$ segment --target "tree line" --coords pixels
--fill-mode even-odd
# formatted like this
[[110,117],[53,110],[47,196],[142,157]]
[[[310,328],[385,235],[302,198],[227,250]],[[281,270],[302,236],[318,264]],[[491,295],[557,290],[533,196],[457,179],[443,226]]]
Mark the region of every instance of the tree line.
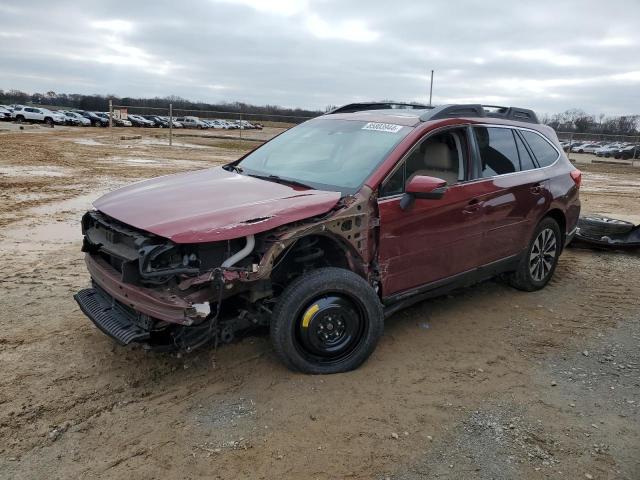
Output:
[[[209,110],[226,113],[229,117],[238,118],[239,114],[250,114],[249,119],[259,120],[276,120],[298,124],[306,118],[322,115],[321,111],[296,108],[286,108],[275,105],[258,106],[241,102],[226,102],[214,104],[203,102],[195,102],[176,96],[148,98],[120,97],[113,95],[91,95],[58,93],[51,91],[44,93],[26,93],[16,89],[4,90],[0,89],[0,104],[29,104],[44,105],[92,111],[108,111],[109,99],[116,105],[136,107],[131,113],[150,114],[159,114],[154,108],[167,110],[170,102],[178,112],[177,116],[188,114],[198,116],[198,112]],[[567,132],[634,136],[640,134],[640,115],[613,116],[608,117],[603,114],[596,116],[579,109],[572,109],[561,113],[542,116],[541,121],[558,131]],[[335,106],[326,106],[325,112],[335,108]]]
[[[51,91],[43,93],[27,93],[16,89],[4,90],[0,89],[0,104],[27,104],[42,105],[92,111],[109,111],[109,99],[116,105],[136,107],[129,113],[167,115],[170,103],[177,112],[176,116],[189,115],[198,116],[198,112],[207,111],[214,111],[226,113],[229,117],[238,118],[240,114],[251,114],[248,120],[274,120],[295,123],[299,123],[306,118],[318,116],[323,113],[319,111],[296,108],[287,108],[275,105],[265,105],[261,106],[240,102],[209,103],[192,101],[176,96],[148,98],[120,97],[113,95],[94,95],[58,93]],[[165,109],[164,113],[152,109]]]
[[572,109],[564,112],[552,115],[546,115],[541,118],[542,122],[550,126],[557,131],[566,132],[617,135],[633,136],[640,135],[640,115],[612,116],[608,117],[603,114],[596,116],[585,112],[579,109]]

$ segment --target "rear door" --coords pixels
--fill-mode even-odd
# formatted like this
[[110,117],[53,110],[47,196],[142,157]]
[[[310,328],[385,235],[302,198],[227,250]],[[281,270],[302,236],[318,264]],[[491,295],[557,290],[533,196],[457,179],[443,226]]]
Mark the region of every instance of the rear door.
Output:
[[[477,187],[468,182],[468,173],[470,146],[468,135],[469,129],[457,127],[431,134],[420,140],[387,177],[380,187],[378,204],[380,221],[379,234],[379,267],[382,275],[383,295],[387,296],[435,282],[444,281],[453,276],[474,268],[481,248],[482,226],[482,206],[475,197]],[[447,180],[449,188],[441,199],[416,199],[411,207],[403,210],[399,207],[406,183],[413,174],[427,175]],[[450,150],[446,155],[444,145]]]
[[514,256],[526,248],[533,227],[546,210],[550,199],[546,198],[545,175],[538,169],[530,152],[516,129],[500,126],[477,126],[473,128],[476,152],[474,170],[482,193],[478,197],[484,208],[484,223],[485,231],[480,262],[484,265]]

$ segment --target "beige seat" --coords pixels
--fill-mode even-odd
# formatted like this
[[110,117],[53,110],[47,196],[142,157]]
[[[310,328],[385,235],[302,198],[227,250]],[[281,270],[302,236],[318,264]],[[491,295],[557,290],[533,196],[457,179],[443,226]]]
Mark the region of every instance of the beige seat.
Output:
[[458,162],[451,153],[450,149],[446,144],[439,142],[429,142],[424,145],[424,152],[422,160],[424,167],[414,172],[409,179],[416,175],[435,177],[445,180],[449,185],[457,183],[458,179]]

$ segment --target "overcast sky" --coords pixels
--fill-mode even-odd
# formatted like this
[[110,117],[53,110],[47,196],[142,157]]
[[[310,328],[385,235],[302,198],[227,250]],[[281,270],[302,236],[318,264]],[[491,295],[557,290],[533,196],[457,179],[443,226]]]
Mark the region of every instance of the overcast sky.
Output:
[[72,1],[0,0],[0,88],[45,92],[116,94],[120,96],[157,96],[178,95],[195,101],[234,101],[314,108],[365,100],[428,101],[429,71],[435,69],[434,103],[475,102],[530,107],[544,114],[578,107],[595,114],[640,113],[640,0],[525,1],[432,1],[249,0]]

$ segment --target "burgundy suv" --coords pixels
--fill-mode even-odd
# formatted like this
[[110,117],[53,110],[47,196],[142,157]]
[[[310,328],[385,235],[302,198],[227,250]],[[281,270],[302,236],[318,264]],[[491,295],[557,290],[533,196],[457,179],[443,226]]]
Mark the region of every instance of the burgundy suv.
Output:
[[239,333],[268,326],[276,354],[290,368],[309,373],[333,373],[355,369],[369,357],[382,333],[385,317],[411,304],[505,272],[514,288],[531,291],[543,288],[551,278],[564,246],[574,235],[580,210],[579,193],[581,174],[566,158],[552,129],[540,124],[532,111],[518,108],[454,105],[431,108],[419,105],[375,103],[347,105],[289,130],[226,166],[143,181],[103,196],[83,218],[84,250],[93,285],[74,296],[84,312],[102,331],[124,345],[137,341],[149,348],[190,350],[205,344],[229,343]]

